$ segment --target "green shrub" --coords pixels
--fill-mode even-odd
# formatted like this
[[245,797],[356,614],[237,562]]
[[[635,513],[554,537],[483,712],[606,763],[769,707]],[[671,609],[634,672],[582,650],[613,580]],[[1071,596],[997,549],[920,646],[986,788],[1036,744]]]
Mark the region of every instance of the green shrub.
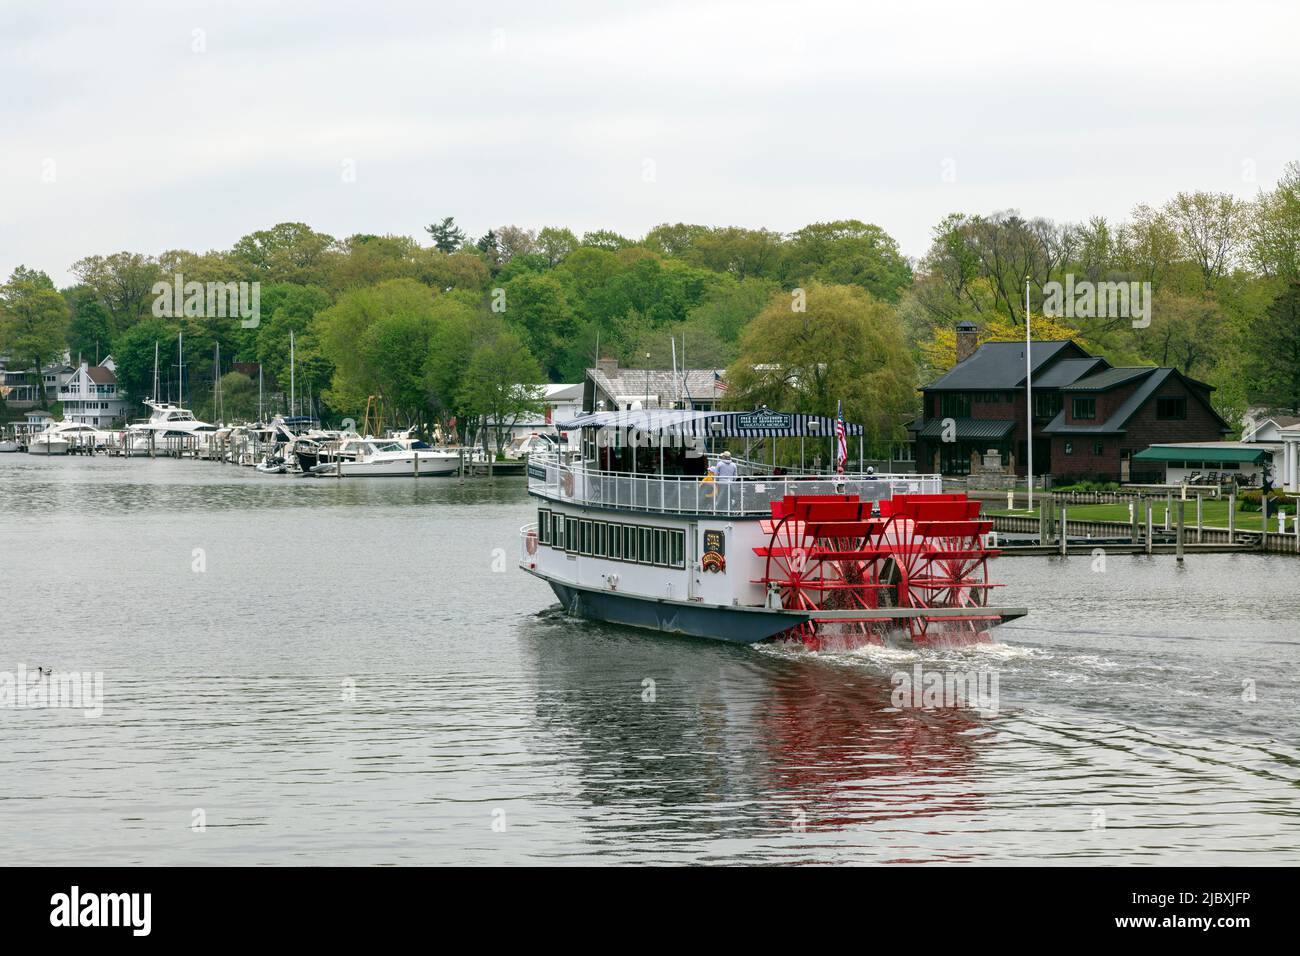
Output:
[[[1250,490],[1239,493],[1238,499],[1240,511],[1255,513],[1260,512],[1262,508],[1262,490]],[[1289,497],[1280,489],[1273,489],[1269,496],[1269,514],[1275,514],[1279,508],[1286,507],[1290,510],[1294,509],[1293,498]]]

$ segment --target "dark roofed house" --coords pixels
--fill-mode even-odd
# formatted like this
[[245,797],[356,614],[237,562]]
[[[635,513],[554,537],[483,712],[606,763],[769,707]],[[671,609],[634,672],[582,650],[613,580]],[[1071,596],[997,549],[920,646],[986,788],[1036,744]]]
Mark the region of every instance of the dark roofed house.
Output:
[[[1140,480],[1131,466],[1132,455],[1159,441],[1217,441],[1230,430],[1210,405],[1211,387],[1182,375],[1176,369],[1151,367],[1116,368],[1068,340],[1032,343],[1033,443],[1034,472],[1061,479]],[[995,449],[1019,476],[1026,474],[1027,443],[1026,364],[1024,342],[991,342],[981,345],[923,390],[923,415],[908,427],[916,437],[918,470],[965,476],[980,455]]]

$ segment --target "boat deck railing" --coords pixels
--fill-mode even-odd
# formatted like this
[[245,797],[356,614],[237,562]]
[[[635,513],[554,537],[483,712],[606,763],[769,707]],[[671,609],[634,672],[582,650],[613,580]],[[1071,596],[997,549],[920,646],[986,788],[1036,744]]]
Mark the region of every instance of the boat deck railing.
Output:
[[757,463],[744,462],[745,472],[730,480],[707,481],[696,476],[648,475],[603,471],[586,462],[563,461],[552,455],[532,456],[528,463],[529,492],[560,502],[610,509],[669,514],[711,514],[740,517],[756,517],[770,514],[770,503],[790,495],[856,495],[862,500],[882,500],[901,493],[941,493],[941,476],[914,474],[761,474],[753,471]]

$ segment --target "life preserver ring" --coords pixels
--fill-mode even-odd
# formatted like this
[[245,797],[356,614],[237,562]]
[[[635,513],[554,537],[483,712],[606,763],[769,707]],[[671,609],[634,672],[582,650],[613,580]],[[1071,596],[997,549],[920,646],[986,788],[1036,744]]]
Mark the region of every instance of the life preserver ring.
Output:
[[536,530],[529,530],[525,536],[525,546],[528,554],[533,555],[537,554],[538,542],[538,538]]
[[574,481],[572,472],[564,471],[561,476],[561,483],[563,494],[568,497],[573,497]]

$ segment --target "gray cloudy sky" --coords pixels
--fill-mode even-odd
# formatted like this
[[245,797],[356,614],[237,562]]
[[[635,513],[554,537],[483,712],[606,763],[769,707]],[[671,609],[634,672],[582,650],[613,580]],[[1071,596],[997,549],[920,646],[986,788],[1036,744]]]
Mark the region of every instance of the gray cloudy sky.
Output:
[[988,2],[606,3],[582,2],[248,2],[5,0],[0,10],[0,272],[21,264],[44,269],[62,285],[74,260],[92,253],[223,248],[254,229],[293,219],[338,236],[359,232],[422,234],[424,224],[451,214],[474,236],[505,223],[613,229],[634,237],[665,220],[792,230],[812,221],[855,217],[880,224],[912,255],[924,254],[931,228],[947,212],[1008,208],[1064,220],[1123,215],[1138,201],[1159,203],[1183,189],[1225,190],[1246,197],[1272,185],[1284,162],[1299,159],[1300,5],[1291,2],[1005,3]]

